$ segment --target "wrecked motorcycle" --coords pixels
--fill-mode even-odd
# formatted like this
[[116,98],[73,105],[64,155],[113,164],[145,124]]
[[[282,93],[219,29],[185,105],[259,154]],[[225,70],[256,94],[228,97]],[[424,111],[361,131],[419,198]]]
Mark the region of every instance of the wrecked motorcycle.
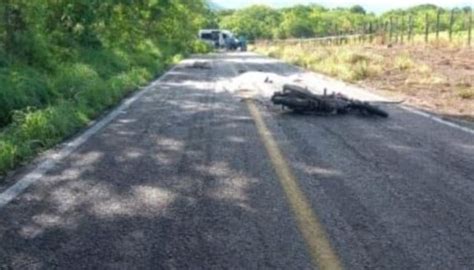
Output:
[[280,105],[289,109],[297,113],[311,113],[334,114],[346,114],[350,112],[355,111],[365,115],[376,115],[382,117],[389,117],[388,113],[373,105],[367,102],[351,99],[339,93],[334,93],[327,96],[326,89],[324,95],[317,95],[302,87],[295,85],[283,85],[283,92],[276,92],[270,100],[276,105]]

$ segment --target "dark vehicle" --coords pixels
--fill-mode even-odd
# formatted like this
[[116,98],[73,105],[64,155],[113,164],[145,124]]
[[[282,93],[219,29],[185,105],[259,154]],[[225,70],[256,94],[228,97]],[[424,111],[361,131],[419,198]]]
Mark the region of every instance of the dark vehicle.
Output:
[[199,38],[203,41],[216,48],[217,49],[225,49],[231,51],[239,50],[243,51],[247,51],[247,44],[246,40],[242,37],[238,39],[234,35],[233,33],[227,30],[213,29],[203,29],[199,31]]

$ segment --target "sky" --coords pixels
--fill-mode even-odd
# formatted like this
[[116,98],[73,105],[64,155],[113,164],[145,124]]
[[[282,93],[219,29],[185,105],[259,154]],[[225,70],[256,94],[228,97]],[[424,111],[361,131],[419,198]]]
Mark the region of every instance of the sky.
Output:
[[356,4],[362,5],[367,11],[379,13],[396,8],[405,8],[420,4],[424,4],[429,3],[448,8],[455,7],[474,6],[474,0],[399,0],[384,1],[376,0],[259,0],[261,1],[253,0],[212,0],[218,5],[223,8],[240,8],[255,4],[264,4],[273,7],[281,7],[292,6],[298,4],[307,4],[314,3],[322,5],[329,8],[340,7],[345,7],[352,6]]

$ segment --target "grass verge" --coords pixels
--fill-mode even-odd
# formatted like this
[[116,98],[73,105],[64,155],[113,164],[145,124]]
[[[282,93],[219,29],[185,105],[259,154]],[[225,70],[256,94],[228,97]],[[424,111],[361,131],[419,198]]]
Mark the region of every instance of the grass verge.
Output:
[[413,44],[386,46],[378,44],[361,44],[323,45],[307,43],[295,44],[269,43],[262,42],[255,45],[254,50],[268,56],[282,59],[293,64],[349,82],[359,84],[396,99],[404,99],[411,105],[451,118],[473,121],[474,116],[474,49],[460,46],[441,46],[437,44],[423,45]]
[[[146,84],[155,76],[162,73],[166,68],[182,59],[182,55],[168,51],[164,51],[157,48],[147,48],[152,44],[145,44],[142,51],[124,52],[125,51],[83,49],[78,54],[59,64],[52,70],[36,69],[26,65],[12,65],[0,70],[0,86],[6,86],[0,93],[0,120],[0,180],[11,170],[33,158],[40,152],[46,150],[73,135],[108,108],[118,103],[121,99],[141,86]],[[207,48],[198,45],[192,52],[206,53]]]
[[102,111],[118,102],[126,95],[152,78],[151,73],[144,69],[133,69],[127,72],[124,72],[112,77],[106,81],[97,78],[88,83],[84,82],[76,84],[70,84],[81,88],[75,97],[69,100],[63,100],[42,109],[36,109],[32,107],[19,111],[16,111],[12,117],[12,123],[3,130],[0,134],[0,174],[4,174],[18,165],[32,157],[36,154],[49,148],[60,142],[65,138],[70,136],[85,126],[93,119],[99,115]]

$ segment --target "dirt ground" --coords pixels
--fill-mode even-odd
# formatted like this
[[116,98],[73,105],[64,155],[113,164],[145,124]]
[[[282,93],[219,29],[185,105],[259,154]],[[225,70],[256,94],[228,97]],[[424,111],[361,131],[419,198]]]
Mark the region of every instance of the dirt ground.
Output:
[[[419,46],[405,46],[401,45],[390,47],[378,45],[364,46],[364,51],[384,56],[385,61],[391,61],[404,54],[408,54],[413,66],[404,70],[397,68],[384,68],[382,75],[365,79],[361,84],[389,96],[405,99],[407,104],[451,118],[474,121],[474,48],[455,48],[418,45]],[[384,65],[388,67],[392,65]]]

